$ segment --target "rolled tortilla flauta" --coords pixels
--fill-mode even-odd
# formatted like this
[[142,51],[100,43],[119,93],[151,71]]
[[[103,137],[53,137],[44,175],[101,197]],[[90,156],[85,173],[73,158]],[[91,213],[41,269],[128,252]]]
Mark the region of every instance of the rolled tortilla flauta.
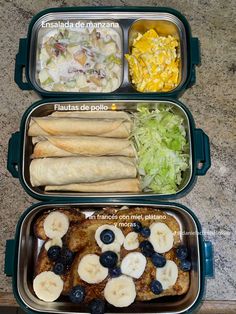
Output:
[[34,148],[33,154],[30,157],[33,159],[41,158],[60,157],[67,157],[79,155],[60,148],[54,145],[49,141],[44,140],[44,141],[37,142],[37,143]]
[[49,116],[56,117],[71,117],[95,119],[116,119],[131,120],[130,114],[127,113],[123,111],[55,111]]
[[64,157],[60,158],[51,158],[35,159],[31,161],[30,168],[30,180],[33,187],[37,186],[56,185],[64,185],[78,183],[85,183],[131,178],[135,178],[137,174],[136,165],[134,159],[126,157]]
[[91,183],[87,183],[73,184],[57,186],[47,186],[45,187],[45,191],[62,191],[69,192],[67,191],[74,192],[127,192],[136,192],[140,191],[140,184],[139,180],[136,178],[134,179],[125,179],[106,181]]
[[30,123],[28,134],[30,136],[44,136],[48,135],[55,136],[100,136],[105,137],[126,138],[130,135],[131,127],[131,121],[120,119],[92,119],[70,118],[44,117],[32,117]]
[[48,140],[38,142],[35,146],[32,158],[53,157],[62,157],[79,155],[88,156],[120,156],[135,157],[135,151],[133,146],[131,142],[127,139],[112,138],[96,137],[88,137],[84,136],[78,137],[55,137],[51,136],[45,138]]
[[47,140],[46,139],[46,137],[44,136],[34,136],[36,137],[32,137],[32,144],[34,145],[38,143],[39,142]]

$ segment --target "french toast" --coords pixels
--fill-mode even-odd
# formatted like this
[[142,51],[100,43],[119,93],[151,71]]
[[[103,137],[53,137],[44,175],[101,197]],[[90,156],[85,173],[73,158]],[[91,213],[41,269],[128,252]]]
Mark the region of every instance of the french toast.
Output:
[[[85,219],[85,215],[75,208],[71,209],[60,208],[55,211],[57,211],[65,214],[69,219],[70,224],[76,223],[80,223],[81,221]],[[34,233],[36,237],[43,240],[47,240],[48,238],[45,233],[44,226],[43,228],[44,221],[47,216],[53,210],[49,210],[51,211],[46,212],[41,216],[38,218],[34,225]]]
[[[100,246],[96,235],[98,230],[104,226],[113,228],[114,226],[120,229],[125,240],[127,235],[133,232],[133,225],[134,221],[140,221],[143,228],[149,228],[157,223],[164,224],[170,229],[173,234],[173,242],[171,248],[161,254],[168,261],[176,263],[177,274],[175,282],[167,288],[162,290],[158,294],[153,292],[150,288],[151,283],[157,279],[157,269],[154,265],[150,257],[146,255],[146,261],[145,268],[141,276],[133,279],[135,285],[136,293],[135,299],[139,301],[145,301],[167,296],[180,295],[186,293],[189,287],[190,280],[189,271],[184,271],[179,267],[180,261],[176,255],[176,248],[181,244],[179,224],[175,218],[163,211],[149,207],[132,207],[116,208],[108,207],[104,209],[96,212],[87,219],[78,211],[70,213],[62,209],[56,210],[68,215],[71,222],[67,232],[63,238],[63,244],[76,255],[67,273],[60,275],[64,283],[62,294],[68,296],[73,287],[79,286],[83,286],[86,292],[83,302],[88,303],[94,299],[106,299],[104,291],[107,284],[111,279],[109,272],[102,281],[95,283],[86,282],[79,272],[79,266],[83,258],[89,255],[96,255],[100,257],[105,250]],[[43,245],[36,264],[36,275],[46,271],[52,271],[54,263],[48,258],[47,251]],[[119,253],[112,245],[106,247],[110,251],[115,251],[118,257],[118,265],[122,264],[125,257],[132,253],[139,253],[141,256],[142,250],[140,245],[134,249],[129,249],[125,248],[125,244],[120,245]],[[43,230],[43,221],[49,213],[46,213],[36,222],[35,231],[36,236],[42,239],[48,238]],[[140,232],[136,234],[138,243],[147,240]]]
[[[47,250],[45,249],[45,245],[43,245],[38,256],[35,268],[35,276],[36,276],[41,273],[47,271],[51,271],[53,268],[54,263],[50,260],[47,254]],[[62,275],[61,276],[64,283],[62,293],[60,294],[64,295],[67,295],[69,292],[71,288],[71,272],[69,271]]]
[[[47,254],[47,250],[45,247],[46,241],[42,246],[38,255],[35,267],[35,276],[45,271],[49,271],[53,269],[53,267],[54,263],[50,260]],[[64,214],[68,217],[69,221],[69,226],[68,231],[68,233],[71,227],[72,229],[73,224],[77,224],[85,220],[85,215],[81,212],[75,208],[69,209],[60,208],[55,210],[56,211]],[[44,226],[44,222],[47,216],[54,211],[51,210],[46,212],[36,220],[34,227],[34,233],[36,237],[45,241],[49,239],[45,233]],[[70,288],[70,274],[68,271],[67,273],[62,275],[64,283],[62,294],[67,294]],[[64,239],[63,238],[62,241],[62,245],[64,241]]]

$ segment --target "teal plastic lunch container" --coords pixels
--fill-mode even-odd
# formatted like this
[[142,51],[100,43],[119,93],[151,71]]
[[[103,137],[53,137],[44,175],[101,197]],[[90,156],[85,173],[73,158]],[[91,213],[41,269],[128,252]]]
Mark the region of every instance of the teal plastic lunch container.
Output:
[[[8,157],[8,169],[13,177],[19,178],[22,185],[28,194],[30,194],[33,198],[46,201],[54,199],[66,199],[68,200],[88,198],[101,198],[113,196],[119,198],[141,199],[146,198],[153,200],[174,199],[179,198],[189,192],[193,186],[198,176],[205,175],[211,164],[210,155],[209,139],[203,130],[195,128],[193,117],[187,108],[179,101],[175,99],[142,97],[137,100],[130,96],[128,99],[124,96],[115,96],[109,99],[101,96],[97,98],[91,96],[84,99],[75,98],[69,101],[65,99],[52,99],[42,100],[35,103],[27,109],[22,119],[21,124],[20,131],[13,134],[9,142]],[[183,117],[189,145],[188,149],[190,157],[189,168],[183,174],[183,180],[176,193],[168,194],[161,194],[140,192],[130,193],[96,193],[46,192],[39,187],[35,188],[31,186],[29,175],[30,156],[33,151],[33,145],[27,134],[30,118],[34,116],[40,116],[52,113],[55,105],[64,105],[69,104],[81,107],[85,106],[90,109],[98,105],[110,109],[115,102],[117,110],[122,110],[132,112],[136,110],[138,104],[142,103],[146,103],[150,108],[156,104],[171,105],[174,110]]]
[[[56,21],[62,25],[70,26],[68,22],[76,24],[76,21],[84,22],[88,21],[92,23],[115,23],[116,31],[119,36],[119,41],[121,53],[121,73],[119,73],[118,82],[115,86],[111,88],[111,93],[104,90],[103,95],[118,94],[132,95],[136,93],[139,98],[143,93],[137,91],[133,85],[129,76],[129,71],[127,62],[124,57],[125,54],[130,52],[133,39],[139,33],[143,33],[152,28],[160,30],[160,35],[172,35],[177,38],[180,44],[178,51],[180,57],[179,68],[179,77],[177,85],[172,89],[166,92],[144,93],[149,95],[172,97],[179,97],[185,90],[193,85],[196,80],[195,67],[200,64],[200,54],[198,38],[192,37],[190,27],[185,17],[177,11],[170,8],[152,7],[73,7],[71,8],[62,8],[48,9],[37,14],[32,20],[29,26],[27,38],[20,39],[19,51],[16,57],[15,77],[15,81],[22,90],[34,90],[44,97],[66,97],[70,98],[80,96],[86,96],[90,93],[99,96],[101,92],[88,91],[84,92],[82,91],[76,92],[72,90],[65,91],[61,90],[48,90],[41,86],[38,77],[38,70],[40,63],[38,52],[43,42],[45,33],[46,25],[54,26]],[[25,71],[26,81],[23,81],[23,71]]]
[[149,206],[160,209],[172,214],[178,221],[185,232],[190,234],[184,236],[184,240],[189,247],[192,263],[192,269],[190,273],[190,287],[186,294],[179,296],[165,297],[160,299],[144,302],[135,302],[127,308],[116,308],[108,306],[107,313],[131,313],[135,312],[142,313],[190,313],[199,306],[204,294],[205,279],[213,277],[213,250],[211,242],[203,240],[201,226],[197,218],[191,210],[184,206],[176,203],[153,202],[149,200],[135,201],[126,200],[118,201],[113,198],[102,201],[96,198],[92,201],[85,199],[78,203],[74,202],[69,203],[62,201],[45,202],[33,205],[24,212],[19,221],[16,230],[15,239],[7,241],[5,260],[5,274],[12,277],[14,295],[17,301],[24,311],[32,314],[39,313],[87,313],[86,307],[74,304],[65,299],[53,302],[42,302],[34,296],[32,285],[35,259],[35,251],[38,246],[34,239],[33,230],[34,222],[40,214],[50,209],[63,208],[79,208],[83,213],[94,211],[108,206],[136,206],[141,207]]
[[[190,286],[187,293],[179,296],[167,297],[146,302],[135,301],[132,305],[126,308],[116,308],[108,306],[107,313],[190,313],[199,306],[204,294],[206,277],[213,277],[213,248],[210,242],[204,240],[200,223],[194,213],[183,205],[167,201],[179,198],[189,193],[197,178],[206,174],[211,165],[209,138],[202,129],[196,128],[193,117],[187,107],[177,99],[184,91],[194,85],[196,78],[195,67],[200,64],[200,50],[198,38],[192,37],[190,27],[185,17],[179,12],[171,8],[153,7],[73,7],[47,9],[35,15],[29,25],[27,38],[20,39],[19,51],[16,56],[15,71],[15,83],[23,90],[34,90],[44,98],[32,104],[25,112],[22,118],[19,131],[12,134],[9,141],[7,167],[12,176],[18,179],[26,192],[32,197],[43,202],[32,205],[22,214],[16,228],[15,238],[6,242],[5,274],[12,277],[14,295],[21,308],[28,313],[56,313],[60,314],[73,313],[87,313],[87,309],[82,305],[73,304],[63,297],[54,302],[46,303],[35,297],[32,284],[36,259],[42,244],[34,235],[34,224],[38,217],[48,210],[59,208],[78,208],[88,216],[92,213],[105,207],[150,207],[165,211],[176,218],[183,232],[182,239],[189,249],[192,265],[190,273]],[[175,193],[161,194],[147,192],[113,193],[94,193],[45,191],[43,187],[33,187],[30,180],[29,168],[33,151],[33,144],[27,133],[32,117],[41,117],[49,115],[60,107],[72,106],[82,111],[109,111],[116,110],[134,114],[140,104],[146,104],[148,108],[153,109],[160,105],[170,107],[173,112],[181,116],[186,133],[189,158],[189,167],[182,174],[182,182]],[[59,33],[62,42],[54,42],[55,29],[66,27],[70,28],[70,23],[79,27],[87,23],[91,26],[97,23],[109,25],[115,30],[116,45],[110,43],[109,33],[104,47],[115,51],[113,61],[118,49],[121,55],[119,60],[115,59],[117,64],[109,70],[113,74],[114,82],[107,81],[109,88],[98,85],[95,91],[89,88],[98,84],[95,79],[84,82],[84,87],[76,91],[72,81],[55,84],[53,79],[42,68],[42,60],[48,64],[52,61],[48,57],[51,47],[46,45],[49,38],[57,48],[52,52],[66,58],[63,54],[63,40],[68,43],[69,31]],[[129,66],[124,55],[130,53],[133,41],[138,33],[144,34],[151,29],[159,30],[159,35],[167,36],[172,35],[178,42],[177,54],[179,58],[177,65],[179,74],[177,83],[170,90],[158,92],[139,92],[132,82]],[[83,53],[77,56],[80,63],[86,65],[85,53],[89,60],[93,59],[86,40]],[[100,67],[95,73],[102,79],[107,78]],[[94,34],[93,44],[97,46],[98,32]],[[53,29],[49,37],[45,40],[48,31],[46,25]],[[72,66],[71,73],[79,71]],[[61,68],[62,81],[64,79],[63,68]]]

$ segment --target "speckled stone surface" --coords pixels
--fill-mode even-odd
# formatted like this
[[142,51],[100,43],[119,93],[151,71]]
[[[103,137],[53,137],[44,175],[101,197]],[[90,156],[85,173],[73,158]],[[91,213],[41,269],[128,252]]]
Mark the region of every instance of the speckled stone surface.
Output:
[[236,271],[236,241],[235,224],[236,220],[235,195],[236,160],[235,141],[235,115],[236,89],[234,84],[236,67],[235,60],[236,45],[235,28],[236,17],[232,10],[236,2],[232,0],[224,1],[219,0],[211,1],[202,0],[172,1],[48,1],[37,1],[23,0],[7,1],[0,0],[1,19],[0,24],[0,39],[1,43],[0,56],[0,90],[0,111],[1,115],[0,124],[1,129],[0,168],[1,173],[0,210],[1,219],[0,232],[0,291],[11,291],[11,279],[4,276],[3,271],[5,244],[6,239],[13,238],[16,224],[21,214],[32,203],[36,201],[27,196],[17,179],[13,179],[6,169],[7,157],[7,145],[10,134],[18,130],[21,117],[23,113],[30,104],[40,97],[33,92],[24,92],[19,89],[14,82],[14,61],[18,48],[19,38],[26,36],[27,27],[31,17],[41,10],[52,6],[93,5],[128,5],[169,6],[177,9],[185,15],[191,24],[193,35],[200,38],[202,54],[202,65],[197,70],[197,82],[195,86],[186,92],[181,99],[189,108],[194,116],[197,127],[203,128],[209,136],[211,143],[212,167],[206,176],[199,178],[196,185],[189,195],[179,201],[192,209],[200,220],[202,224],[206,239],[211,240],[214,246],[215,256],[215,280],[207,280],[207,288],[205,298],[215,300],[235,299]]

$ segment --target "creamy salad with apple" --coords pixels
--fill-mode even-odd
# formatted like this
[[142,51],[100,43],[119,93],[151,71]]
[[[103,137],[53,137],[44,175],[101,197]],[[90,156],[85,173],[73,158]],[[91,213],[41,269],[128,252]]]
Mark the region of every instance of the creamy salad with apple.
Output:
[[54,29],[45,36],[44,36],[38,50],[38,63],[37,77],[39,85],[45,90],[50,91],[73,92],[111,92],[115,90],[120,86],[122,76],[121,39],[119,34],[114,28],[72,29]]

